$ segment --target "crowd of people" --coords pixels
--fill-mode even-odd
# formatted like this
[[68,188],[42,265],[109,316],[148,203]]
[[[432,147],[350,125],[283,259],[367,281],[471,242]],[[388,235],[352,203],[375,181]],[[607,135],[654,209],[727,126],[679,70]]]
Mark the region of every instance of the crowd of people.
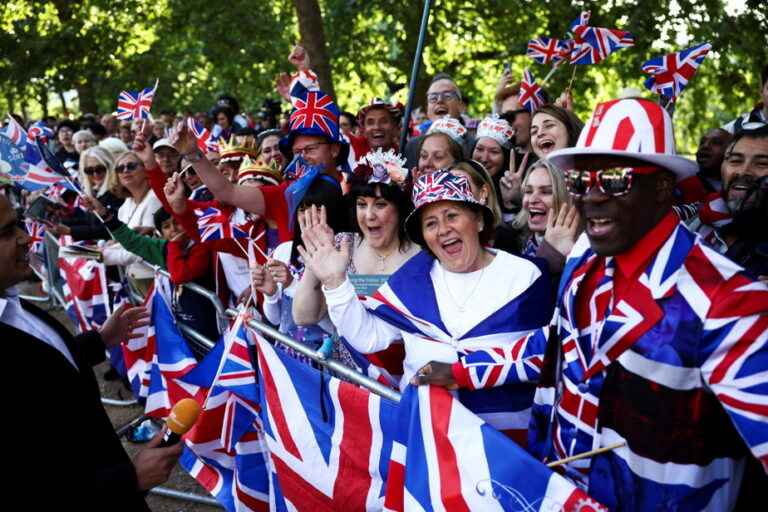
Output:
[[[107,268],[122,267],[134,289],[147,294],[155,274],[143,261],[167,269],[175,286],[193,282],[215,292],[225,306],[245,305],[259,318],[315,350],[331,339],[333,357],[356,369],[361,355],[400,352],[400,361],[386,369],[394,387],[431,384],[456,390],[461,403],[544,461],[567,458],[621,440],[624,447],[563,465],[564,473],[614,510],[731,510],[759,492],[768,468],[768,391],[768,229],[768,67],[763,68],[757,108],[720,127],[703,125],[695,161],[676,155],[673,118],[661,105],[632,91],[597,106],[586,123],[574,116],[571,92],[531,112],[520,100],[520,84],[506,71],[499,82],[491,113],[475,121],[467,113],[458,84],[446,74],[435,75],[424,99],[426,120],[403,119],[403,105],[374,97],[355,115],[343,112],[319,89],[303,48],[295,48],[288,60],[296,68],[291,82],[278,85],[286,109],[269,102],[259,119],[242,112],[235,97],[221,96],[210,113],[193,116],[164,111],[159,118],[119,122],[114,115],[44,120],[55,133],[50,143],[86,196],[65,189],[51,196],[45,229],[52,234],[95,243]],[[36,195],[9,183],[0,202],[2,250],[23,266],[24,257],[10,254],[30,240],[15,224]],[[211,340],[219,339],[221,326],[206,299],[181,287],[174,296],[173,315]],[[8,330],[20,327],[9,318],[16,283],[30,275],[8,267],[1,284],[0,321]],[[103,483],[104,489],[132,496],[148,487],[141,476],[147,463],[139,459],[130,484]],[[99,357],[78,357],[81,350],[68,342],[54,346],[82,371]],[[192,116],[211,133],[216,147],[201,141],[185,118]],[[136,310],[124,309],[115,316],[133,315],[119,331],[126,338],[139,323]],[[122,455],[93,453],[94,464],[125,463]],[[112,323],[101,330],[104,343],[113,344]],[[165,459],[172,460],[179,452],[153,446]],[[410,134],[406,147],[398,147],[403,128]]]

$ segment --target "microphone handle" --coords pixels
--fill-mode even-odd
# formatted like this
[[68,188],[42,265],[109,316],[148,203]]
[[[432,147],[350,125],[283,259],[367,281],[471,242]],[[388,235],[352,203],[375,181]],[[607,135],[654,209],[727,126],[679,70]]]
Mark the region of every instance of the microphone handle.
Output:
[[180,435],[168,429],[164,434],[162,439],[160,443],[160,447],[166,447],[174,445],[178,443],[181,439]]

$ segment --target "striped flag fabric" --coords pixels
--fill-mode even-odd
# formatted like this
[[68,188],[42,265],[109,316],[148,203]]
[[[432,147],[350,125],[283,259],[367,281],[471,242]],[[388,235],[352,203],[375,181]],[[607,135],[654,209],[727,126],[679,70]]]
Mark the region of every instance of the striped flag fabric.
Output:
[[156,81],[153,87],[148,87],[139,91],[122,91],[119,95],[117,105],[116,117],[121,120],[146,119],[150,117],[150,111],[154,95],[158,86],[159,80]]
[[642,71],[650,76],[644,83],[645,87],[655,93],[673,98],[677,98],[692,78],[712,47],[708,42],[681,51],[654,58],[643,63],[641,67]]

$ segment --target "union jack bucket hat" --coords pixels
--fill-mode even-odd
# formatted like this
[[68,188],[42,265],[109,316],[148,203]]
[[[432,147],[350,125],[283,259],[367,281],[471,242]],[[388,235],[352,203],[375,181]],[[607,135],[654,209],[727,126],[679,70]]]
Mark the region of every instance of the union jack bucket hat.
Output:
[[412,201],[414,205],[414,209],[405,220],[405,228],[411,240],[423,246],[424,244],[420,222],[421,213],[427,205],[442,201],[451,201],[463,203],[478,211],[482,211],[485,223],[484,231],[494,226],[494,216],[491,209],[477,200],[472,193],[468,179],[464,176],[454,174],[446,170],[439,170],[434,172],[420,176],[414,183],[412,193]]
[[563,170],[577,168],[580,160],[590,157],[602,157],[618,159],[625,158],[636,160],[671,171],[676,175],[678,182],[698,173],[698,165],[693,161],[676,154],[672,120],[668,112],[657,103],[646,99],[631,98],[610,101],[598,104],[593,114],[581,132],[575,147],[556,150],[546,158]]

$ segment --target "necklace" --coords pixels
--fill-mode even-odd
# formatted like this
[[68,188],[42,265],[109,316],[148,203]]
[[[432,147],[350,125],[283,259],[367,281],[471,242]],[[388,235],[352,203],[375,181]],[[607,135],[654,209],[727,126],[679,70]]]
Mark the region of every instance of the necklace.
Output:
[[470,293],[468,293],[465,300],[460,304],[455,298],[449,287],[446,277],[447,270],[441,267],[443,283],[450,299],[458,309],[460,313],[464,313],[467,305],[474,295],[478,288],[484,274],[484,272],[487,267],[487,265],[481,269],[478,277],[473,286]]

